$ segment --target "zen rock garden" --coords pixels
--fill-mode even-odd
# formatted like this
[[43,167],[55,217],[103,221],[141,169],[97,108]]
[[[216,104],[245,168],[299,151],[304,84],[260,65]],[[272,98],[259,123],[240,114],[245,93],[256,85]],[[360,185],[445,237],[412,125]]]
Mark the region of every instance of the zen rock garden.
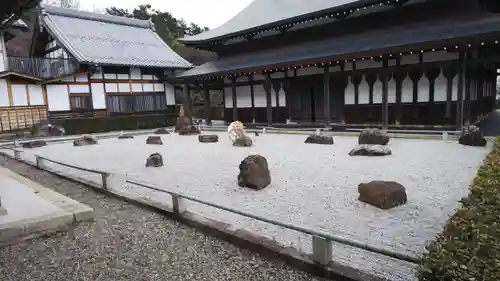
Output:
[[91,136],[85,135],[73,141],[73,146],[85,146],[94,145],[98,144],[98,143],[97,139]]

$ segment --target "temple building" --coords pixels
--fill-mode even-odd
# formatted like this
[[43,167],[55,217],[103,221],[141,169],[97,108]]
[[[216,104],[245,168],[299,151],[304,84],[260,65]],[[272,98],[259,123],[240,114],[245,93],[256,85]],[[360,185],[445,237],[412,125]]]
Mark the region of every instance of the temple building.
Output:
[[185,45],[218,53],[218,59],[185,71],[170,80],[172,84],[183,85],[186,94],[194,87],[204,90],[206,100],[210,91],[223,91],[226,121],[240,120],[245,123],[299,123],[349,126],[374,124],[386,127],[416,126],[461,127],[464,123],[473,122],[493,110],[496,97],[497,64],[500,60],[500,1],[493,0],[310,0],[255,0],[233,18],[217,28],[197,35],[186,37],[181,40]]

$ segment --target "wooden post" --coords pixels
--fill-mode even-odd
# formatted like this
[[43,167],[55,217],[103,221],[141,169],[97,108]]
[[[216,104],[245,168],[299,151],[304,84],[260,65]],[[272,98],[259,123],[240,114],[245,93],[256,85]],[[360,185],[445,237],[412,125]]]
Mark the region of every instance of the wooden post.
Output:
[[279,93],[281,89],[281,82],[279,81],[274,81],[276,82],[272,83],[273,89],[275,91],[275,95],[276,109],[274,110],[275,112],[275,117],[272,119],[276,122],[279,122],[280,120],[279,101]]
[[236,89],[236,77],[232,77],[231,81],[232,91],[232,104],[233,118],[233,122],[236,121],[238,121],[237,100]]
[[272,102],[271,97],[272,83],[271,79],[270,74],[266,74],[264,83],[264,87],[266,94],[266,99],[267,117],[268,125],[271,126],[272,126],[272,119],[273,121],[272,114]]
[[463,124],[463,108],[464,86],[464,77],[466,74],[467,56],[465,52],[460,50],[459,55],[459,61],[461,64],[458,74],[458,88],[457,95],[456,126],[458,130],[460,130]]
[[[468,71],[468,66],[466,65],[464,69],[464,79],[465,83],[464,98],[464,102],[463,106],[464,110],[463,114],[464,122],[465,120],[468,125],[471,121],[471,102],[472,98],[471,95],[472,81],[471,76],[473,75],[472,71]],[[466,53],[466,60],[468,60],[469,54],[470,53]]]
[[184,115],[192,119],[192,104],[190,90],[189,84],[184,84],[183,89],[185,100],[185,106],[183,106],[184,110]]
[[395,115],[395,121],[396,125],[399,125],[400,123],[402,112],[401,108],[402,102],[402,87],[403,81],[406,77],[406,72],[399,72],[402,70],[400,69],[401,63],[401,57],[397,57],[396,60],[396,71],[394,76],[396,87],[396,94]]
[[207,83],[204,86],[204,97],[205,103],[204,107],[205,111],[205,117],[206,123],[207,125],[211,125],[211,106],[210,91]]
[[388,60],[386,56],[385,55],[383,59],[382,78],[382,124],[384,129],[388,129],[388,99],[388,77],[387,72],[388,64]]
[[331,119],[330,90],[330,75],[329,66],[324,66],[324,75],[323,79],[324,85],[324,124],[326,128],[329,128]]
[[254,83],[253,74],[248,76],[250,84],[251,82],[250,87],[251,99],[252,117],[252,123],[255,123],[256,116],[255,107],[255,98],[254,87]]

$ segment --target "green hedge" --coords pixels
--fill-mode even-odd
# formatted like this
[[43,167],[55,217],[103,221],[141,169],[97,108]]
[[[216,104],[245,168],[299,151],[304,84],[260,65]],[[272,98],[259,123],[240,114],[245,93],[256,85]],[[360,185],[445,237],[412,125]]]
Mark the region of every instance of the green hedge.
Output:
[[461,200],[462,206],[448,222],[443,231],[436,240],[427,246],[429,252],[424,257],[418,269],[418,276],[420,281],[494,281],[500,280],[500,138],[497,138],[492,151],[486,158],[479,170],[472,184],[469,196]]
[[143,115],[121,116],[101,117],[85,118],[63,119],[57,122],[59,124],[63,126],[66,131],[66,134],[81,134],[105,132],[113,131],[128,130],[149,129],[170,126],[174,125],[176,116],[173,114],[158,114],[154,115]]

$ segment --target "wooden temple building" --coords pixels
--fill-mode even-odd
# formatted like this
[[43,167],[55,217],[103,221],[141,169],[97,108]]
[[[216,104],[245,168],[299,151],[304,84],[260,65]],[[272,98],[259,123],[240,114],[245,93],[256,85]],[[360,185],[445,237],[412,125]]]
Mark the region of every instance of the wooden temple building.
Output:
[[437,126],[460,127],[467,122],[472,122],[493,110],[496,97],[496,81],[500,50],[500,0],[356,0],[256,0],[220,27],[197,35],[183,38],[182,42],[189,46],[218,53],[218,59],[185,71],[171,79],[172,84],[183,85],[186,93],[193,87],[203,88],[207,100],[211,91],[223,91],[226,121],[240,120],[245,123],[263,123],[272,124],[290,122],[324,124],[328,127],[337,124],[375,124],[384,126]]

